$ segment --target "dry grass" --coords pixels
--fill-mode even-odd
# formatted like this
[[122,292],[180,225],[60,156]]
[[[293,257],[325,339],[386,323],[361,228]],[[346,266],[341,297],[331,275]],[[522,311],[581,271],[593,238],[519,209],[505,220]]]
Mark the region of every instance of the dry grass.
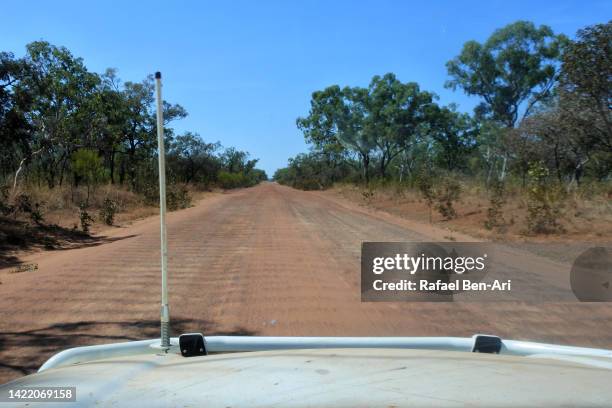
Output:
[[[83,187],[76,188],[69,186],[63,186],[52,189],[46,187],[24,186],[16,194],[27,194],[33,203],[40,203],[45,224],[54,224],[62,227],[71,228],[79,225],[79,204],[87,201],[87,189]],[[122,187],[113,185],[104,185],[90,191],[88,202],[88,211],[95,219],[106,197],[117,203],[118,215],[125,220],[125,215],[134,212],[142,212],[143,208],[151,207],[146,205],[142,197]],[[98,229],[100,222],[95,222],[94,231]]]
[[[481,238],[505,241],[568,242],[576,241],[589,242],[612,241],[612,187],[604,184],[583,186],[568,193],[563,202],[562,216],[560,221],[564,228],[564,233],[535,235],[527,233],[527,192],[519,186],[512,186],[506,189],[506,202],[502,209],[505,222],[502,227],[491,230],[486,229],[487,210],[490,204],[489,192],[480,184],[462,181],[460,200],[456,203],[457,217],[446,221],[434,208],[431,213],[433,223]],[[332,191],[352,201],[410,219],[429,223],[430,209],[418,190],[396,185],[378,186],[369,189],[349,184],[335,185]]]
[[[32,203],[39,203],[45,223],[73,229],[80,228],[79,211],[79,204],[88,201],[87,211],[92,215],[95,221],[91,229],[92,233],[97,233],[109,227],[102,223],[98,214],[106,198],[110,199],[117,204],[114,226],[126,225],[133,221],[158,214],[159,210],[157,203],[149,203],[144,197],[133,192],[122,186],[108,184],[92,189],[87,200],[87,189],[83,186],[76,188],[69,186],[63,186],[50,189],[46,187],[28,186],[21,186],[14,195],[25,194],[29,196]],[[187,186],[193,204],[211,192],[197,186]]]
[[[9,197],[7,205],[15,204],[19,195],[26,195],[33,206],[37,204],[43,216],[42,222],[36,223],[29,214],[19,211],[4,215],[0,214],[0,267],[20,265],[20,258],[23,254],[37,251],[73,248],[101,243],[105,241],[105,232],[110,228],[126,226],[137,220],[160,214],[157,202],[150,203],[143,197],[120,186],[112,185],[103,185],[90,192],[87,211],[94,220],[88,232],[81,231],[79,204],[87,200],[87,192],[85,187],[75,188],[63,186],[53,189],[31,186],[22,187]],[[107,198],[116,203],[117,209],[112,226],[105,225],[99,212]],[[196,186],[187,185],[187,188],[192,205],[215,192]]]

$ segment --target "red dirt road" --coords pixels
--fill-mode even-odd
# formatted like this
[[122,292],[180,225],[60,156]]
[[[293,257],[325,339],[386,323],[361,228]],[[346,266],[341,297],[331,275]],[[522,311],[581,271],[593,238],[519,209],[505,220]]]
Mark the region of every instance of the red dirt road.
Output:
[[[193,207],[168,216],[170,304],[174,335],[189,332],[277,335],[346,335],[467,336],[477,333],[491,333],[510,338],[612,348],[612,305],[567,303],[360,303],[360,247],[362,241],[443,241],[445,233],[432,227],[369,211],[319,192],[303,192],[266,182],[256,187],[210,197]],[[23,260],[39,264],[37,270],[19,273],[0,272],[0,384],[33,371],[53,353],[72,346],[158,337],[159,285],[159,220],[154,217],[125,228],[117,228],[109,233],[103,244],[78,249],[39,253]],[[506,252],[507,263],[532,271],[542,271],[541,280],[554,280],[556,265],[535,256]],[[457,240],[470,239],[454,234]]]

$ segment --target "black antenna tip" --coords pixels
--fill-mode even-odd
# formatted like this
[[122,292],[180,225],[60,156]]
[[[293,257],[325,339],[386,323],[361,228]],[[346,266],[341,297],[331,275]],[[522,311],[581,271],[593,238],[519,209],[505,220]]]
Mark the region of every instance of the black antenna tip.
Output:
[[155,74],[155,78],[157,79],[161,79],[161,72],[157,71]]

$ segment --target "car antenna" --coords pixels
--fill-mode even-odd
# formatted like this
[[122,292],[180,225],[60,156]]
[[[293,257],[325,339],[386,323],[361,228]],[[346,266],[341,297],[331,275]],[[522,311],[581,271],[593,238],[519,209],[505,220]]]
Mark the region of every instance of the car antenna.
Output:
[[167,271],[167,251],[166,214],[166,190],[165,167],[164,133],[163,124],[163,102],[161,94],[161,72],[155,72],[155,80],[157,111],[156,117],[157,121],[158,158],[159,168],[159,184],[160,206],[160,225],[161,247],[161,284],[162,288],[160,317],[161,325],[161,348],[167,351],[170,347],[170,336],[169,332],[170,328],[170,318],[168,300]]

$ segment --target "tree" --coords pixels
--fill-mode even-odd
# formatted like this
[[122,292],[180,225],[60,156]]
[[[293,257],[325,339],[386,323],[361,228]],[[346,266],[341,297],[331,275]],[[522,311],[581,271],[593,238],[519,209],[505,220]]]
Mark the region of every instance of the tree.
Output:
[[127,99],[125,93],[121,89],[121,83],[117,75],[117,70],[109,68],[101,76],[101,82],[94,96],[93,102],[95,115],[94,122],[96,123],[95,140],[95,144],[104,155],[105,163],[109,170],[110,183],[114,184],[116,180],[117,157],[124,152],[122,144],[124,140],[124,132],[125,124],[128,120]]
[[437,159],[440,164],[449,171],[453,171],[465,166],[465,162],[467,157],[477,146],[475,137],[477,132],[477,128],[468,114],[463,114],[456,111],[456,106],[452,105],[448,107],[440,107],[436,105],[431,105],[428,110],[428,135],[435,141],[437,149]]
[[584,143],[590,143],[597,148],[612,151],[612,22],[587,27],[578,31],[577,40],[568,45],[564,54],[561,75],[560,108],[566,120],[572,122],[574,129],[583,133]]
[[465,43],[460,55],[447,63],[448,74],[453,78],[446,82],[445,86],[454,89],[460,87],[469,95],[480,96],[484,101],[475,109],[480,116],[498,121],[508,128],[513,128],[520,120],[520,113],[522,107],[522,117],[528,116],[536,105],[549,97],[558,77],[560,55],[563,46],[568,40],[562,35],[555,35],[549,27],[544,25],[537,27],[532,22],[518,21],[495,31],[483,45],[474,40]]
[[388,73],[382,77],[378,76],[373,77],[368,89],[367,102],[367,114],[365,120],[366,132],[372,135],[373,140],[380,152],[379,162],[381,177],[386,178],[386,168],[393,159],[410,147],[415,137],[417,128],[427,120],[426,114],[427,108],[431,105],[435,95],[421,90],[418,84],[413,82],[403,83],[396,78],[394,74]]
[[[126,82],[124,86],[125,108],[123,130],[123,141],[127,155],[127,172],[133,189],[137,191],[137,167],[139,162],[150,155],[156,148],[156,116],[154,92],[154,77],[150,75],[140,83]],[[173,105],[163,100],[163,112],[164,126],[177,119],[181,119],[187,116],[186,110],[180,104]]]
[[[567,40],[564,35],[555,35],[550,27],[543,25],[537,28],[532,22],[518,21],[495,31],[483,45],[474,40],[465,43],[460,55],[447,63],[447,70],[452,79],[446,82],[445,86],[454,89],[461,87],[466,94],[479,96],[483,100],[475,109],[477,118],[497,122],[507,130],[512,129],[523,119],[529,116],[538,105],[551,97],[553,89],[558,80],[560,55]],[[502,167],[499,179],[505,179],[508,152],[502,152]],[[507,132],[499,132],[503,136]]]
[[345,162],[340,166],[331,167],[322,153],[318,152],[302,153],[288,160],[288,167],[277,170],[274,175],[274,180],[281,184],[288,185],[297,188],[307,190],[323,189],[331,186],[335,180],[344,179],[351,175],[352,169],[350,165]]
[[339,86],[335,85],[313,93],[311,103],[311,109],[308,117],[297,119],[298,126],[304,131],[307,141],[311,138],[317,145],[332,146],[337,143],[344,148],[355,153],[359,156],[362,166],[364,179],[368,184],[370,177],[369,171],[372,152],[376,146],[373,136],[365,127],[365,120],[367,112],[368,89],[356,87],[352,88],[346,87],[341,90]]
[[72,155],[73,169],[75,176],[75,185],[82,181],[87,185],[87,195],[85,204],[85,208],[88,205],[90,196],[90,191],[104,179],[104,170],[102,165],[102,161],[98,154],[94,151],[89,149],[79,149]]
[[[37,41],[27,45],[27,56],[24,60],[31,72],[17,86],[17,92],[32,94],[32,102],[25,116],[29,125],[33,130],[25,153],[31,156],[38,154],[41,166],[50,188],[54,187],[57,181],[61,184],[72,152],[80,145],[83,129],[88,126],[83,111],[87,106],[86,101],[94,91],[99,82],[99,77],[95,74],[88,72],[81,59],[73,56],[66,48],[54,46],[44,41]],[[25,157],[27,162],[33,157]]]
[[14,171],[14,187],[16,185],[19,174],[28,160],[33,155],[29,141],[32,129],[26,118],[26,114],[31,104],[32,96],[30,92],[19,85],[30,73],[29,67],[24,59],[16,59],[12,53],[0,52],[0,143],[3,147],[0,157],[0,169],[5,176]]
[[215,178],[215,176],[221,166],[221,162],[215,155],[216,151],[220,148],[220,143],[207,143],[202,140],[198,133],[187,132],[178,136],[170,143],[168,151],[168,159],[169,169],[178,176],[181,181],[186,183],[197,182],[202,182],[209,185]]

